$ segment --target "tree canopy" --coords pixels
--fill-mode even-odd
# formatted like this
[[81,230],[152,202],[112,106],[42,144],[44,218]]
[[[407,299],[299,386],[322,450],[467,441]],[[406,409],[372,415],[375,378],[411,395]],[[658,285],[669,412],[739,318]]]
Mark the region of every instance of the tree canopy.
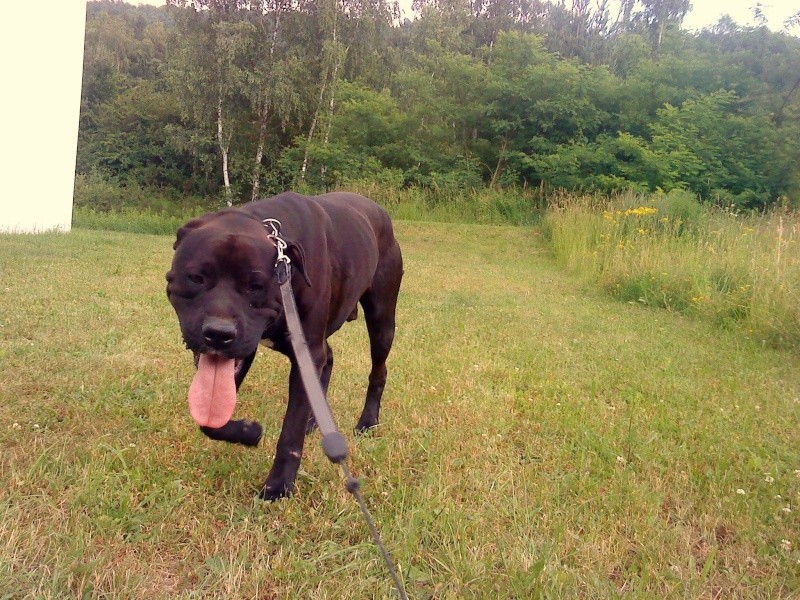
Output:
[[611,15],[606,3],[524,0],[416,0],[417,18],[400,20],[396,3],[384,0],[171,0],[166,7],[133,6],[117,0],[88,2],[78,172],[121,185],[164,188],[177,194],[218,195],[244,200],[302,184],[318,190],[365,178],[393,186],[459,187],[516,186],[603,192],[684,188],[707,200],[760,208],[785,199],[800,201],[800,38],[759,27],[741,27],[727,18],[697,34],[680,29],[690,3],[683,0],[624,0],[619,15]]

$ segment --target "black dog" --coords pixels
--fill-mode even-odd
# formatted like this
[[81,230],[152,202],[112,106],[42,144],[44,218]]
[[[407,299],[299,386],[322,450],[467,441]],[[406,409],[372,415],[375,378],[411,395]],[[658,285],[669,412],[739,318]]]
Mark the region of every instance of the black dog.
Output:
[[187,347],[194,352],[197,371],[189,391],[189,412],[209,438],[256,446],[263,431],[258,423],[242,420],[231,420],[239,387],[253,361],[260,342],[287,356],[291,362],[288,403],[272,469],[261,489],[260,498],[274,500],[292,493],[307,430],[314,423],[288,335],[275,268],[277,251],[262,220],[278,219],[294,273],[292,284],[304,332],[324,390],[328,387],[334,360],[327,338],[357,315],[357,303],[361,302],[369,335],[372,364],[365,405],[355,429],[363,432],[376,426],[387,373],[385,363],[394,338],[396,304],[403,271],[402,258],[388,214],[374,202],[356,194],[334,193],[310,197],[288,192],[275,197],[205,215],[191,221],[178,230],[172,269],[167,274],[167,295],[176,312]]

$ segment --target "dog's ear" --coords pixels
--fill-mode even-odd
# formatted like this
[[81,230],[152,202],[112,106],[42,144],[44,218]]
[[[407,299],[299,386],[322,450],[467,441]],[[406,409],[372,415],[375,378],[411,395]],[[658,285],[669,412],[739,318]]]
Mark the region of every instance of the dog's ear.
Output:
[[297,267],[309,287],[313,286],[312,285],[306,271],[304,250],[301,245],[295,242],[287,240],[287,246],[286,253],[291,260],[291,263]]
[[176,236],[176,240],[173,245],[173,250],[175,250],[186,235],[192,231],[200,227],[208,221],[211,215],[205,215],[193,219],[188,222],[177,230]]

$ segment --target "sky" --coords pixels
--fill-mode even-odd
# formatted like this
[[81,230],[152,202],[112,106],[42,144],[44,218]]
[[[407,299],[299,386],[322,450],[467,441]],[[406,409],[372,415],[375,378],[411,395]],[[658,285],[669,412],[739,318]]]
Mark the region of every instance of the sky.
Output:
[[[769,28],[775,31],[780,31],[784,29],[784,20],[800,11],[800,3],[796,0],[694,0],[692,10],[687,16],[683,24],[684,28],[692,30],[699,30],[705,27],[715,24],[722,15],[728,14],[738,23],[742,25],[754,25],[753,12],[753,7],[760,4]],[[147,4],[159,6],[165,4],[165,0],[127,0],[134,4]],[[400,0],[400,5],[406,15],[410,15],[411,0]],[[796,26],[788,32],[800,36],[800,26]],[[611,0],[610,5],[618,4],[615,0]],[[612,19],[616,16],[612,8]]]

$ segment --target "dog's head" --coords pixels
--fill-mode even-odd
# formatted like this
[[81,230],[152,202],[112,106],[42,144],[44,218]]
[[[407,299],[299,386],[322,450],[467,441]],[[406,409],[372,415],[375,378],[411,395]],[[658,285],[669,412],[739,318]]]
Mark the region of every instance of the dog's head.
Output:
[[[255,352],[263,334],[276,324],[282,312],[280,290],[275,271],[277,250],[262,223],[246,214],[233,209],[205,215],[189,222],[178,230],[172,267],[167,274],[167,295],[177,314],[185,344],[194,353],[197,370],[190,387],[188,397],[190,413],[199,426],[213,429],[223,427],[231,419],[236,403],[236,378],[243,361]],[[298,244],[287,241],[286,253],[305,278],[305,261],[302,249]]]
[[[208,355],[240,360],[254,353],[263,334],[278,318],[282,311],[279,287],[274,269],[277,251],[262,224],[254,218],[234,210],[225,210],[192,220],[178,230],[172,266],[166,275],[168,297],[177,314],[184,341],[195,356]],[[293,264],[305,275],[303,250],[297,243],[288,242],[287,252]]]

